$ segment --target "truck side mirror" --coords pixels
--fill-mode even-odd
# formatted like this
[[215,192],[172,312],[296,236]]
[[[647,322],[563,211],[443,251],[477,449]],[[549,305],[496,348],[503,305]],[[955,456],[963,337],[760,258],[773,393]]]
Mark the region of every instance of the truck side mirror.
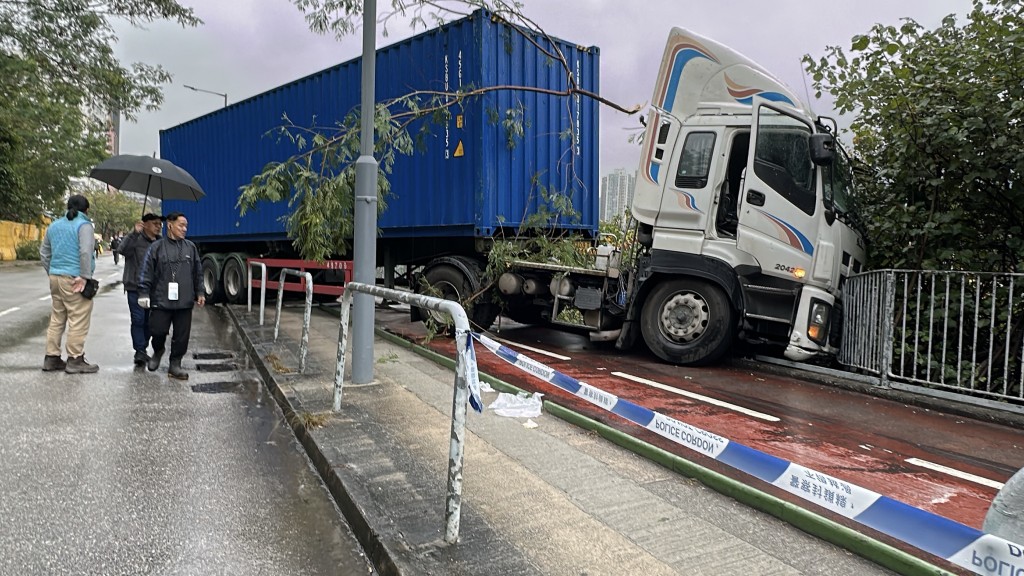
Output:
[[825,133],[819,133],[810,135],[810,154],[812,162],[816,165],[821,166],[831,165],[833,161],[835,152],[835,141],[833,135]]
[[834,203],[833,199],[830,197],[823,198],[824,216],[828,225],[831,226],[836,219],[836,215]]

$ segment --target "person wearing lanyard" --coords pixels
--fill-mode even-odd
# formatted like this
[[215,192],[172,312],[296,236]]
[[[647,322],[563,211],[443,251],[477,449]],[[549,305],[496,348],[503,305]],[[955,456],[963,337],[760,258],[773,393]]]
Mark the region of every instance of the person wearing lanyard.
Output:
[[205,304],[200,257],[197,247],[190,241],[185,239],[188,223],[184,215],[178,211],[166,215],[167,231],[166,236],[152,243],[146,253],[140,268],[138,287],[138,303],[142,308],[150,310],[149,326],[153,353],[147,364],[148,371],[156,371],[159,367],[163,354],[168,333],[172,332],[169,360],[168,377],[185,380],[190,376],[181,364],[187,350],[190,337],[193,307],[197,304],[202,308]]

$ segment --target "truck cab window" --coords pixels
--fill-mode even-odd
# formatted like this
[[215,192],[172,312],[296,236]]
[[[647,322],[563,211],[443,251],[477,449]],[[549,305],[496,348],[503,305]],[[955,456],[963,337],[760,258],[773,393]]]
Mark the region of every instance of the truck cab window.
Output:
[[761,108],[759,121],[754,163],[755,174],[765,183],[770,186],[788,201],[809,215],[814,214],[816,201],[814,185],[815,168],[810,158],[808,140],[812,130],[806,124],[767,108]]
[[701,189],[707,185],[715,142],[715,134],[711,132],[694,132],[687,135],[685,141],[679,163],[675,180],[675,186],[681,188]]

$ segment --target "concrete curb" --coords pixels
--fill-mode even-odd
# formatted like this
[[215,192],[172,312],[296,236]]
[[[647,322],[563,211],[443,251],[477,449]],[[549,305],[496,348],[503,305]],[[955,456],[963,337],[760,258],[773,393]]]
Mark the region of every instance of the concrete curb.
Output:
[[[812,535],[841,547],[884,567],[906,576],[943,575],[951,574],[941,568],[829,519],[692,462],[566,408],[546,399],[543,406],[548,413],[582,428],[596,432],[609,441],[676,472],[695,479],[712,489],[755,509],[767,513]],[[456,364],[454,360],[375,327],[376,335],[394,344],[407,348],[424,357],[454,370]],[[518,393],[521,389],[481,372],[480,378],[499,391]]]
[[225,306],[231,320],[241,337],[246,349],[265,383],[284,415],[285,419],[321,477],[369,559],[381,576],[401,576],[401,572],[393,559],[393,552],[389,550],[381,535],[374,531],[367,520],[367,514],[354,500],[351,496],[355,487],[351,486],[339,475],[311,435],[298,414],[303,411],[298,398],[288,396],[260,356],[248,333],[244,330],[230,306]]

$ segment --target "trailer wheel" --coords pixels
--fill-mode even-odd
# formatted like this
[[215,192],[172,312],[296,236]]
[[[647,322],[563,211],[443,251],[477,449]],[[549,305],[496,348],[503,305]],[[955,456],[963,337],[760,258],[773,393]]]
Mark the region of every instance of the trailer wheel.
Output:
[[227,301],[232,304],[237,304],[246,300],[247,286],[247,275],[242,254],[231,253],[223,263],[222,277],[223,281],[223,292]]
[[[426,295],[459,302],[465,308],[470,321],[474,329],[487,329],[492,325],[498,313],[498,307],[491,303],[483,301],[485,296],[472,303],[466,302],[474,293],[473,287],[474,282],[455,266],[445,264],[429,268],[423,276],[426,286],[422,293]],[[421,315],[428,326],[438,331],[448,331],[452,325],[450,316],[430,309],[421,309]]]
[[699,365],[713,363],[722,357],[729,348],[733,340],[735,325],[732,308],[724,292],[716,286],[704,281],[689,279],[677,279],[663,282],[650,293],[643,307],[641,327],[645,342],[655,355],[668,362],[684,365]]
[[203,285],[206,296],[207,303],[214,304],[224,301],[224,294],[221,282],[221,264],[219,260],[211,256],[205,256],[202,261],[202,267]]

